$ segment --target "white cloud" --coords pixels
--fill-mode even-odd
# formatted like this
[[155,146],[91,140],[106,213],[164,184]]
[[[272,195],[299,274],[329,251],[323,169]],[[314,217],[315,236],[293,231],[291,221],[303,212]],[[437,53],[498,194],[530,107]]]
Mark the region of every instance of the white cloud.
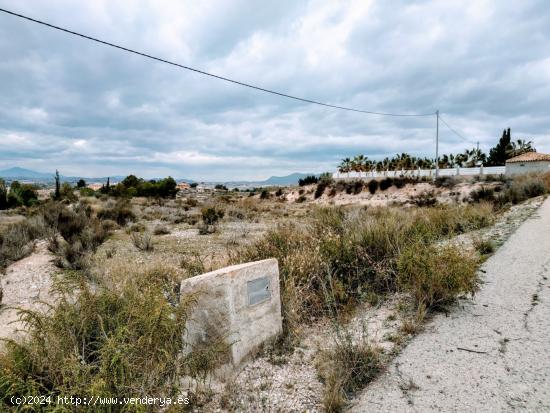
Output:
[[[545,1],[503,2],[496,0],[464,1],[321,1],[296,2],[208,1],[85,1],[76,3],[65,0],[26,3],[13,0],[2,0],[2,7],[185,64],[284,92],[337,104],[378,111],[429,112],[439,108],[456,129],[487,150],[509,125],[516,137],[532,138],[540,151],[550,151],[550,122],[546,113],[550,100],[550,52],[548,48],[550,7]],[[296,171],[317,172],[333,168],[340,158],[362,152],[374,158],[406,151],[421,155],[433,156],[434,119],[381,118],[310,106],[216,80],[85,41],[5,15],[0,15],[0,78],[3,88],[0,98],[0,166],[59,167],[66,174],[124,174],[133,172],[150,178],[159,173],[200,179],[257,178]],[[455,152],[473,144],[462,141],[441,125],[442,150]]]

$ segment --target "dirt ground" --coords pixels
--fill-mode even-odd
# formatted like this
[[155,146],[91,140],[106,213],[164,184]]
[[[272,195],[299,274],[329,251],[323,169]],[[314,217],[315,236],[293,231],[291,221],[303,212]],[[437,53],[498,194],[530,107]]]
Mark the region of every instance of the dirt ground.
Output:
[[19,333],[18,331],[24,327],[18,316],[18,309],[44,309],[48,307],[43,303],[52,302],[53,297],[50,291],[53,284],[53,276],[58,271],[52,263],[52,254],[48,251],[46,240],[37,241],[32,254],[14,263],[7,268],[5,275],[1,276],[0,283],[3,293],[2,307],[0,305],[0,338],[16,338]]
[[[399,189],[393,187],[372,195],[365,189],[357,195],[341,193],[331,198],[327,193],[315,200],[313,195],[314,187],[285,189],[280,197],[273,195],[266,199],[246,194],[219,194],[201,195],[198,203],[189,201],[193,196],[160,202],[134,198],[132,206],[138,221],[116,229],[106,242],[94,253],[93,264],[98,272],[129,262],[137,265],[157,262],[174,267],[184,278],[186,264],[200,258],[204,270],[225,265],[230,250],[253,242],[272,228],[285,222],[299,223],[315,207],[327,205],[346,205],[350,204],[376,206],[395,205],[411,206],[415,203],[410,201],[420,194],[428,194],[441,203],[460,202],[469,196],[470,191],[479,187],[482,183],[460,183],[453,188],[436,188],[428,183],[420,183]],[[205,407],[207,411],[222,411],[227,404],[241,411],[283,411],[287,412],[322,411],[321,404],[324,385],[320,382],[315,366],[318,351],[332,345],[336,336],[332,324],[323,319],[303,330],[297,348],[290,354],[277,355],[263,354],[253,360],[240,371],[231,382],[216,390]],[[4,294],[3,304],[0,308],[0,337],[14,338],[21,327],[16,308],[31,309],[46,309],[44,302],[51,302],[54,296],[49,292],[59,271],[52,262],[53,257],[47,248],[47,240],[38,240],[31,255],[10,265],[0,279]],[[400,307],[405,297],[393,296],[378,304],[366,304],[357,310],[347,325],[351,335],[377,345],[388,355],[394,354],[410,337],[400,331],[409,314]],[[473,234],[463,235],[460,242],[472,244],[472,236],[497,240],[498,246],[540,205],[541,199],[535,199],[514,207],[500,217],[493,228]],[[213,233],[201,235],[199,229],[201,208],[215,206],[224,209],[224,216]],[[152,234],[153,249],[149,251],[139,250],[132,241],[133,234]],[[95,208],[103,208],[108,201],[92,198],[87,201]],[[19,216],[1,216],[0,223],[19,220]],[[295,202],[301,195],[307,196],[305,202]]]

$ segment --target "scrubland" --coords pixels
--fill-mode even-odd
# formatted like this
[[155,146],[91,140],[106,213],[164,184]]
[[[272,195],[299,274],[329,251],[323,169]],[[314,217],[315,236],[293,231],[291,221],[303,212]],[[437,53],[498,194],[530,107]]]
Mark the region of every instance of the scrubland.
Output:
[[[217,191],[207,195],[190,192],[172,199],[92,197],[46,202],[5,213],[0,217],[0,268],[11,276],[29,277],[29,273],[14,274],[13,265],[23,258],[32,262],[36,242],[46,242],[51,259],[52,286],[41,307],[31,306],[32,299],[10,298],[12,284],[2,283],[1,316],[18,310],[26,332],[15,336],[6,326],[5,342],[0,345],[0,406],[3,410],[24,411],[24,407],[10,405],[10,396],[35,395],[63,395],[165,397],[186,394],[191,398],[191,409],[233,411],[342,411],[356,392],[372,381],[402,346],[419,331],[434,311],[448,311],[458,297],[475,294],[481,285],[477,267],[498,245],[488,229],[498,227],[517,215],[550,190],[550,176],[520,176],[512,181],[498,176],[467,182],[444,177],[433,183],[408,178],[370,182],[337,182],[326,180],[302,187],[268,188],[254,192]],[[227,345],[222,339],[184,353],[183,330],[196,296],[180,297],[179,281],[222,266],[273,257],[279,260],[284,333],[275,341],[267,344],[235,378],[221,386],[210,383],[210,373],[227,360]],[[73,411],[72,407],[48,406],[25,406],[26,411]],[[103,411],[147,411],[138,406],[110,407]],[[184,385],[183,376],[193,378],[191,387]],[[469,237],[470,242],[454,242]]]

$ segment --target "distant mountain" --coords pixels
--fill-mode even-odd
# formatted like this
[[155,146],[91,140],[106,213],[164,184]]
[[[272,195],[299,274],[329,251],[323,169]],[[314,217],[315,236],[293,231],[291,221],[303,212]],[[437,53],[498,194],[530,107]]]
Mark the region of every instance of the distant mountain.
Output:
[[260,181],[229,181],[223,182],[226,186],[231,187],[242,187],[244,186],[249,187],[258,186],[258,187],[265,186],[283,186],[294,185],[298,184],[299,179],[303,178],[309,175],[317,175],[310,173],[294,173],[284,176],[272,176],[266,180]]
[[[298,183],[298,180],[312,174],[300,173],[294,173],[284,176],[274,176],[262,181],[239,181],[217,182],[208,182],[213,184],[222,183],[230,187],[243,186],[251,187],[254,186],[278,186],[294,185]],[[39,172],[19,167],[13,167],[5,170],[0,170],[0,178],[4,178],[10,180],[30,180],[43,183],[50,183],[54,181],[54,172],[48,173]],[[70,176],[66,176],[60,175],[61,181],[75,182],[82,178],[88,183],[97,182],[106,182],[107,177],[92,177]],[[110,176],[110,182],[119,182],[125,178],[125,176]],[[184,181],[190,183],[196,181],[189,179],[179,178],[178,182]]]
[[13,167],[5,170],[0,170],[0,177],[5,178],[16,179],[14,178],[23,179],[39,179],[43,180],[48,179],[54,179],[54,173],[46,173],[38,172],[23,168],[17,167]]
[[266,180],[258,182],[263,185],[292,185],[297,184],[299,180],[309,175],[314,175],[312,174],[297,173],[293,173],[285,176],[272,176]]

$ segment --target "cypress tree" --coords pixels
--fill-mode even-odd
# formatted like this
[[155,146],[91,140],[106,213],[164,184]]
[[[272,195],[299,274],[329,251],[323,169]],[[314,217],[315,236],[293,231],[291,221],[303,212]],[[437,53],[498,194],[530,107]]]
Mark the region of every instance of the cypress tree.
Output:
[[60,191],[60,178],[58,170],[56,170],[55,175],[55,194],[54,199],[59,200],[61,196]]
[[502,136],[499,141],[497,145],[490,150],[489,154],[489,158],[487,164],[489,166],[499,166],[504,165],[507,158],[507,155],[510,148],[511,142],[511,132],[510,128],[504,130]]

